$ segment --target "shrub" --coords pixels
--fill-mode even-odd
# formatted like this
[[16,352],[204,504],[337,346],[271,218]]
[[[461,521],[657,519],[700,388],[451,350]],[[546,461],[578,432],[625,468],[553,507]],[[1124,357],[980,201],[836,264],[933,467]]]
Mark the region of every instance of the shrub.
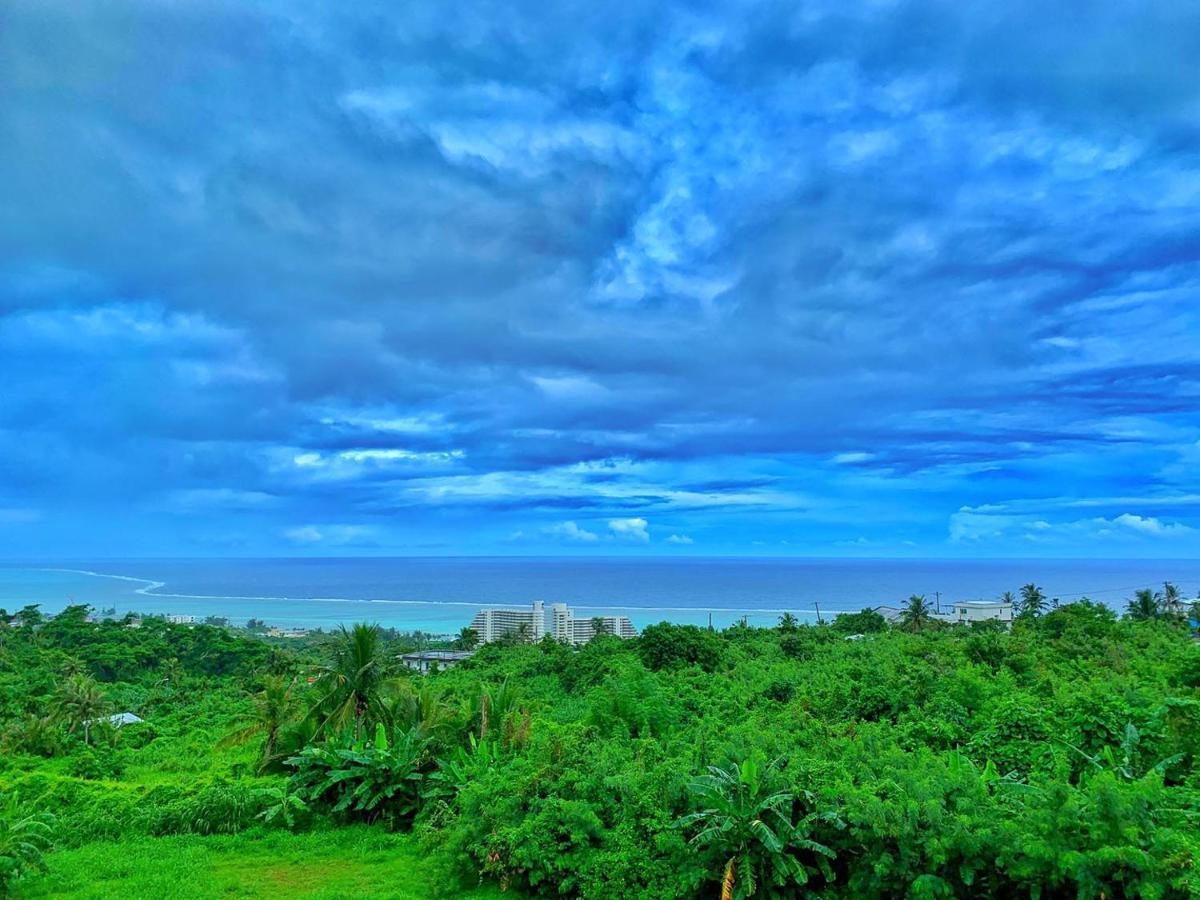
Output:
[[13,883],[30,869],[46,870],[42,855],[51,847],[50,835],[53,818],[45,813],[29,813],[22,809],[13,795],[0,795],[0,897],[8,896]]
[[332,812],[368,821],[383,820],[393,826],[410,823],[419,810],[429,760],[424,741],[412,731],[401,733],[394,742],[389,741],[383,724],[377,724],[374,740],[340,741],[311,745],[286,762],[296,770],[291,780],[293,791],[307,804],[324,806]]
[[720,638],[714,633],[692,625],[675,625],[664,622],[646,627],[638,640],[638,652],[647,668],[655,671],[685,665],[695,665],[707,672],[714,672],[721,659],[722,643]]
[[91,780],[118,779],[124,770],[119,755],[111,751],[98,751],[94,748],[85,746],[71,755],[68,761],[66,769],[68,775]]

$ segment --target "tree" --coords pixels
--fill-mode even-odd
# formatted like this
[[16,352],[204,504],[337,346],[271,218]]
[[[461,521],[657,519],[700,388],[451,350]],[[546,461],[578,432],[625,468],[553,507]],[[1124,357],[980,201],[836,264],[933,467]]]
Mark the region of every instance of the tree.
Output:
[[831,627],[836,631],[843,634],[865,634],[885,631],[887,627],[887,620],[874,609],[868,607],[857,613],[839,613],[835,618]]
[[900,619],[903,625],[909,630],[917,632],[932,620],[931,607],[924,595],[911,595],[908,604],[900,613]]
[[273,675],[266,679],[263,690],[253,696],[253,710],[246,718],[243,726],[228,734],[219,743],[219,747],[241,744],[258,737],[263,739],[257,770],[261,774],[280,762],[277,746],[281,729],[291,720],[296,706],[293,694],[293,683],[282,675]]
[[72,734],[81,729],[87,742],[90,723],[104,713],[107,703],[97,683],[89,675],[77,674],[66,678],[59,687],[54,702],[55,715],[67,728],[68,733]]
[[785,612],[779,617],[778,626],[779,630],[785,632],[793,632],[797,630],[798,626],[798,620],[791,612]]
[[1164,582],[1161,605],[1163,614],[1175,621],[1182,621],[1185,617],[1181,595],[1177,586],[1170,582]]
[[39,604],[31,604],[25,606],[13,616],[19,627],[30,629],[34,628],[44,623],[46,617],[39,611]]
[[645,666],[650,669],[656,671],[681,665],[696,665],[705,671],[712,672],[721,660],[723,641],[714,633],[693,625],[679,625],[663,622],[645,628],[637,641],[637,650]]
[[29,869],[47,870],[42,856],[51,848],[51,833],[53,817],[46,813],[26,814],[17,806],[14,798],[9,794],[0,805],[0,896],[8,896],[12,882]]
[[409,683],[404,683],[397,694],[390,698],[387,704],[387,721],[395,731],[410,731],[424,738],[445,736],[452,730],[454,713],[442,688],[424,679],[415,687]]
[[600,616],[593,616],[590,620],[592,631],[592,639],[608,634],[608,625],[605,619]]
[[1135,592],[1134,596],[1128,603],[1126,609],[1126,617],[1135,620],[1145,621],[1157,618],[1160,614],[1160,595],[1149,589],[1143,589]]
[[381,709],[382,698],[381,690],[389,674],[381,637],[379,626],[359,623],[349,630],[342,626],[335,637],[329,662],[324,666],[317,682],[324,693],[312,712],[317,718],[319,732],[338,731],[353,724],[355,739],[359,738],[366,716]]
[[677,820],[676,826],[684,830],[700,826],[690,842],[713,853],[721,865],[721,900],[751,897],[764,885],[770,895],[795,896],[795,887],[807,884],[812,870],[820,870],[829,878],[833,876],[826,859],[835,857],[832,849],[808,837],[813,822],[831,817],[810,813],[798,824],[793,821],[798,797],[789,791],[771,789],[778,767],[775,762],[764,767],[754,756],[725,768],[710,766],[707,774],[694,779],[687,785],[694,805],[701,808]]
[[1035,583],[1028,583],[1020,588],[1020,599],[1018,605],[1018,616],[1032,618],[1040,617],[1045,611],[1047,606],[1046,594]]
[[480,644],[480,638],[478,632],[469,626],[465,626],[460,631],[454,642],[456,649],[470,651],[475,649]]
[[1014,594],[1010,591],[1005,591],[1001,596],[1000,601],[1004,603],[1016,606],[1018,601]]

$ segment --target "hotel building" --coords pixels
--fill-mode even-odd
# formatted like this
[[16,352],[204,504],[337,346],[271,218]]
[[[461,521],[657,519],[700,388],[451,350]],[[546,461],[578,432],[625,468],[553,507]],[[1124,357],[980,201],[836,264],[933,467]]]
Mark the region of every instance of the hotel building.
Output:
[[498,608],[481,609],[475,616],[470,626],[478,635],[481,643],[490,643],[508,634],[524,630],[530,642],[538,642],[548,633],[558,641],[572,645],[586,643],[594,636],[597,622],[604,632],[625,639],[636,637],[637,631],[626,616],[577,617],[572,609],[565,604],[559,603],[552,604],[548,631],[544,601],[534,601],[528,609]]

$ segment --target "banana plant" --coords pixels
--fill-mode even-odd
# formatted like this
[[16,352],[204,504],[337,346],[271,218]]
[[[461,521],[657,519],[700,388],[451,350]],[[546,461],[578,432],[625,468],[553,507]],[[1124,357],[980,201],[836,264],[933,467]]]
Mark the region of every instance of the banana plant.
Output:
[[814,870],[831,880],[833,876],[828,861],[836,855],[829,847],[809,837],[816,822],[839,822],[835,814],[810,812],[796,822],[795,808],[812,804],[812,794],[772,789],[779,776],[779,761],[764,766],[756,756],[726,767],[710,766],[706,774],[692,779],[687,788],[699,809],[678,819],[675,826],[686,831],[697,829],[689,842],[712,853],[720,863],[721,900],[742,900],[762,892],[767,897],[795,897],[797,887],[807,884]]

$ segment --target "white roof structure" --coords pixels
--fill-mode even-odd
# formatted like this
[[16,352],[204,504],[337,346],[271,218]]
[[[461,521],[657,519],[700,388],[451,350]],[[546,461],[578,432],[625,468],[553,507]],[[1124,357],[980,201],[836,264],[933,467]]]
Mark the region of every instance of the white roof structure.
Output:
[[113,715],[100,717],[95,719],[88,720],[83,724],[90,726],[97,724],[101,722],[106,722],[114,728],[119,728],[126,725],[144,722],[144,719],[130,712],[123,712]]

